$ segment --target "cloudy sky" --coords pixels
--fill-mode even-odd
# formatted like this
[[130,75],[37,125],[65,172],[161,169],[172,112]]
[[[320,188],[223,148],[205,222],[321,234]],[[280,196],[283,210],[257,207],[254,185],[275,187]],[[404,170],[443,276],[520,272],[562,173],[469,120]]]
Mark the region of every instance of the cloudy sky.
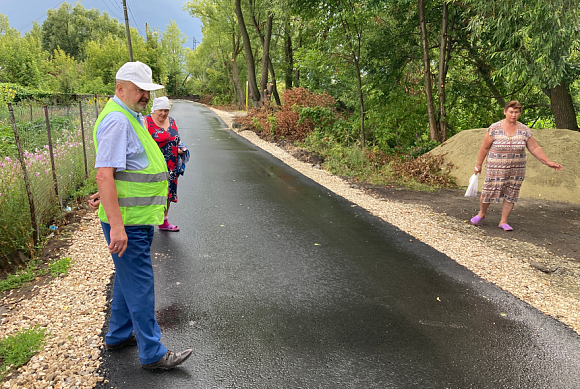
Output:
[[[201,22],[182,10],[183,5],[187,0],[126,0],[128,8],[130,26],[138,29],[141,35],[145,36],[145,22],[151,27],[157,27],[162,32],[171,20],[175,21],[180,29],[188,37],[186,46],[191,48],[193,44],[193,37],[198,43],[202,40],[201,29]],[[8,17],[11,27],[18,29],[23,34],[29,30],[35,20],[41,24],[46,18],[46,11],[51,8],[57,8],[64,2],[55,0],[0,0],[0,12]],[[111,16],[124,23],[122,0],[81,0],[82,5],[87,9],[94,8],[98,9],[102,12],[106,11]],[[75,0],[68,0],[69,3],[74,4]]]

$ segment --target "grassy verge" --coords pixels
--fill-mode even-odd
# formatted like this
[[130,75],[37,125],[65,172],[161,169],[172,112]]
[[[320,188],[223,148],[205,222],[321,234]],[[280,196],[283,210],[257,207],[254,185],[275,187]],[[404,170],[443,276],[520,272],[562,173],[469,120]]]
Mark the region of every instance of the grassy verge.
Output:
[[410,158],[399,155],[389,155],[372,148],[362,149],[354,145],[346,145],[332,141],[325,137],[321,137],[317,133],[313,133],[298,145],[309,151],[318,154],[323,157],[325,161],[323,167],[333,174],[353,179],[357,181],[377,185],[382,185],[396,187],[402,187],[413,190],[432,191],[446,187],[457,187],[454,178],[449,174],[452,166],[445,165],[441,157],[425,154],[417,158]]
[[33,281],[37,277],[45,275],[49,273],[54,277],[58,277],[62,274],[67,274],[69,268],[75,263],[69,258],[63,258],[48,264],[48,268],[42,269],[38,261],[33,261],[24,269],[12,274],[10,274],[4,279],[0,280],[0,292],[1,292],[13,289],[18,289],[24,286],[28,282]]
[[[55,278],[62,274],[66,274],[69,268],[73,263],[70,258],[63,258],[55,262],[49,263],[47,268],[37,259],[33,259],[27,264],[26,268],[18,270],[12,274],[8,274],[5,279],[0,279],[0,292],[14,289],[18,289],[28,282],[33,281],[36,277],[46,275],[49,271]],[[78,202],[83,201],[89,195],[97,192],[96,177],[96,172],[94,169],[89,176],[77,190],[70,197],[71,201]],[[43,242],[36,251],[40,253],[42,246],[47,242]]]
[[37,327],[19,331],[11,335],[0,341],[0,382],[15,370],[24,365],[29,361],[31,357],[35,355],[41,350],[45,343],[46,336],[46,329]]

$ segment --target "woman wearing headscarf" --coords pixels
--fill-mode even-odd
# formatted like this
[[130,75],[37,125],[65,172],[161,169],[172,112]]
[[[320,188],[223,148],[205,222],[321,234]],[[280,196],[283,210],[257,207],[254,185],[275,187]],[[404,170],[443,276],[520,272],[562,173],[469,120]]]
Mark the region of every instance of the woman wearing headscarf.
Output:
[[477,225],[484,219],[490,203],[499,203],[502,197],[503,200],[501,216],[498,227],[506,231],[510,231],[514,229],[506,222],[519,196],[520,188],[525,176],[526,166],[526,148],[536,158],[544,164],[558,171],[562,169],[562,165],[550,160],[535,140],[530,129],[518,120],[522,110],[521,104],[517,101],[510,101],[504,108],[505,119],[491,125],[488,129],[478,154],[477,163],[475,167],[475,174],[480,174],[483,162],[487,157],[485,179],[480,199],[480,212],[470,220],[472,224]]
[[151,114],[145,117],[145,126],[162,151],[167,165],[169,176],[169,182],[167,206],[165,213],[164,223],[158,226],[160,230],[169,231],[179,231],[178,227],[168,222],[168,215],[169,207],[172,202],[177,202],[177,188],[178,176],[183,173],[183,168],[184,160],[188,155],[188,150],[181,141],[175,121],[172,117],[169,117],[170,103],[168,97],[164,97],[154,98]]

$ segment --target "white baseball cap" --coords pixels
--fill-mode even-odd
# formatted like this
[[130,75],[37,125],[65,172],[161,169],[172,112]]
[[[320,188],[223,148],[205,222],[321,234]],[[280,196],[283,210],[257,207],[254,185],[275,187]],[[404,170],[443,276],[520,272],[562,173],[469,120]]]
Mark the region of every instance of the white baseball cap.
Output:
[[156,84],[152,82],[152,72],[149,66],[141,62],[138,61],[134,62],[127,62],[120,68],[116,74],[116,80],[130,81],[143,90],[150,91],[156,90],[164,88],[164,86]]
[[170,108],[170,103],[169,99],[165,96],[161,96],[163,97],[155,98],[153,101],[151,112],[162,109],[166,109],[169,110]]

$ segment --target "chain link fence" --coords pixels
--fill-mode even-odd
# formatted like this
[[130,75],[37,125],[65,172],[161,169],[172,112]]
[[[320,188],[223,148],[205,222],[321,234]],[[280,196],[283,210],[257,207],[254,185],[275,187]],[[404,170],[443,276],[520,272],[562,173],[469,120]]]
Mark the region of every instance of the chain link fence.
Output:
[[34,252],[40,241],[50,233],[53,221],[69,209],[69,203],[88,178],[94,175],[95,150],[92,136],[94,123],[109,96],[75,96],[64,105],[39,105],[33,102],[24,102],[7,106],[5,111],[0,109],[0,135],[2,142],[0,158],[0,268],[8,268],[12,266],[13,259],[21,253],[29,254]]

